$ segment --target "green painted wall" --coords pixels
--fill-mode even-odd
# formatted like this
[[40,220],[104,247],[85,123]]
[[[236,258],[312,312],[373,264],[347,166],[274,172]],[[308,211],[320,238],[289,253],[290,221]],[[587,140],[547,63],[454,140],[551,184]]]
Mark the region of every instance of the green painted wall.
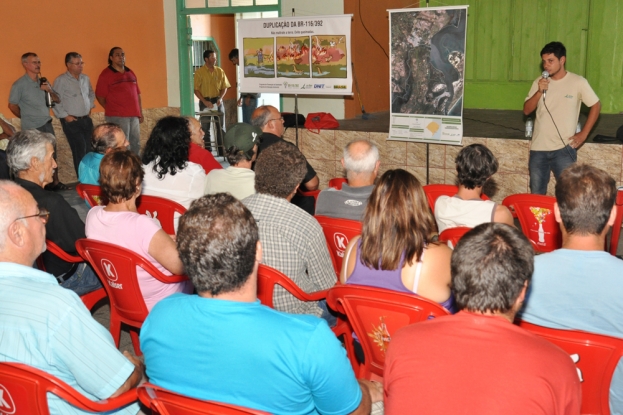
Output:
[[520,110],[532,82],[541,72],[539,52],[546,43],[556,40],[563,42],[567,49],[567,70],[585,76],[600,98],[603,113],[617,113],[623,110],[623,31],[619,30],[619,24],[623,30],[623,0],[444,0],[444,5],[469,5],[466,67],[465,108],[509,109]]

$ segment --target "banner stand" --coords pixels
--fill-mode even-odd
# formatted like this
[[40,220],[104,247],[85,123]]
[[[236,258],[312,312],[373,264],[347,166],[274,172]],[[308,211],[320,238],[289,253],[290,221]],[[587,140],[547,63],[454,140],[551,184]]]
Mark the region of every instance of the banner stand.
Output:
[[299,138],[298,113],[299,115],[298,108],[298,94],[294,95],[295,102],[294,100],[295,118],[295,124],[296,144],[297,149],[299,146]]

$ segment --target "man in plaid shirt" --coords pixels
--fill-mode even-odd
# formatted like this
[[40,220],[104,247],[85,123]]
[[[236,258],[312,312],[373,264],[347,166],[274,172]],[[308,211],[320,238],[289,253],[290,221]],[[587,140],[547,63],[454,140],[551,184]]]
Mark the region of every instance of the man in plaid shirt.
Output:
[[[274,144],[260,153],[255,166],[256,179],[255,186],[257,193],[246,198],[242,201],[252,213],[259,226],[260,240],[264,250],[263,263],[284,273],[305,292],[314,292],[332,287],[336,282],[336,277],[321,226],[312,216],[298,207],[290,203],[306,173],[306,160],[300,151],[290,143],[283,141]],[[335,323],[335,317],[328,312],[325,302],[300,302],[281,287],[276,287],[274,298],[275,308],[280,311],[299,314],[312,314],[326,319],[331,326]]]

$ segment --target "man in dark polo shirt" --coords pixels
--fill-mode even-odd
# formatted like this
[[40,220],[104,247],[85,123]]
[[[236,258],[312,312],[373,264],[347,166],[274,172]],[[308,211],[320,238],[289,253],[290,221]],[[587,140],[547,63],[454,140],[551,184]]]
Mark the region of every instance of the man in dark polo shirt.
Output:
[[[46,209],[50,214],[46,224],[46,238],[58,245],[63,251],[76,256],[75,241],[85,237],[85,226],[75,209],[71,207],[61,194],[44,189],[45,185],[51,182],[56,163],[52,156],[56,137],[50,134],[31,129],[21,131],[15,134],[7,148],[8,165],[15,176],[15,182],[32,194],[40,209]],[[47,250],[43,254],[43,259],[46,271],[56,277],[60,285],[81,295],[102,287],[98,278],[90,266],[86,263],[71,263],[64,261]]]
[[105,118],[107,122],[119,125],[124,132],[130,143],[130,148],[134,153],[139,154],[140,148],[140,125],[143,121],[141,98],[136,76],[132,70],[125,65],[125,52],[119,47],[114,47],[110,50],[108,60],[109,66],[102,71],[97,82],[95,94],[98,101],[105,109]]
[[[22,55],[21,60],[23,66],[25,70],[25,74],[12,84],[9,99],[9,108],[14,115],[21,119],[21,130],[35,129],[55,135],[52,125],[52,119],[46,100],[46,93],[50,93],[50,100],[49,105],[60,102],[60,98],[48,82],[41,82],[41,62],[36,53],[28,52]],[[59,182],[57,169],[55,170],[51,183],[50,190],[67,190],[66,186]],[[53,158],[56,159],[56,153]]]
[[[251,124],[262,129],[263,133],[261,137],[258,152],[258,156],[265,149],[277,142],[283,141],[282,136],[285,130],[283,118],[277,108],[269,105],[265,105],[257,108],[253,113],[251,120]],[[302,182],[303,190],[312,191],[318,189],[319,184],[319,180],[315,171],[306,159],[307,172]],[[302,197],[296,194],[291,202],[300,207],[312,215],[314,215],[314,202],[312,198],[308,197]]]

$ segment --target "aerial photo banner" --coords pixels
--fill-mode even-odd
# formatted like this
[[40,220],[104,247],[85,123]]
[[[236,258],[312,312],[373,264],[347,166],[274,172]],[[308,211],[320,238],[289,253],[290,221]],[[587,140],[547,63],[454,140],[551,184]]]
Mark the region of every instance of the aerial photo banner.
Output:
[[389,10],[390,16],[390,90],[391,110],[389,139],[394,140],[457,145],[461,144],[463,133],[462,125],[467,17],[467,6],[453,6],[411,9]]
[[261,19],[238,19],[238,46],[242,75],[240,79],[240,91],[260,93],[264,92],[288,94],[339,95],[352,95],[352,80],[350,46],[351,26],[352,15],[341,15],[337,16],[320,16],[288,17]]

